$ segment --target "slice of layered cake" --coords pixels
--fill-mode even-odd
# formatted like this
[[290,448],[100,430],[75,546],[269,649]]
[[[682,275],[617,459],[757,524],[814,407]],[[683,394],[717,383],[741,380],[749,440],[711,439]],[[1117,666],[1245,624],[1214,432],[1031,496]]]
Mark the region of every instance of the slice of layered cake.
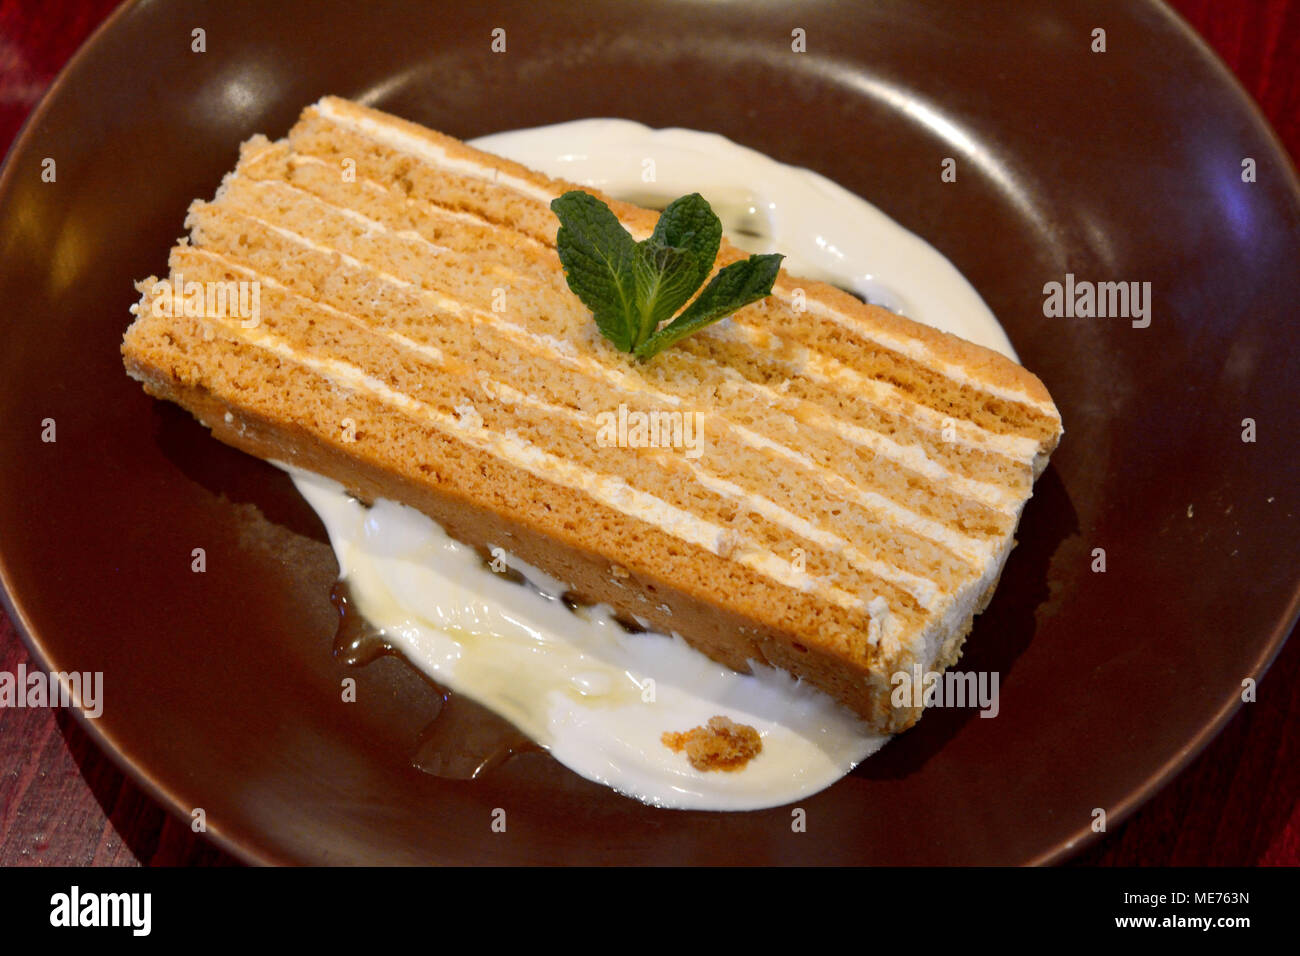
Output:
[[[1023,505],[1063,431],[1057,410],[1041,381],[1006,357],[869,305],[831,286],[780,273],[771,295],[643,362],[613,347],[568,285],[556,248],[558,221],[549,204],[574,187],[394,117],[333,97],[308,108],[285,140],[251,139],[212,202],[195,201],[186,222],[191,234],[171,251],[168,279],[147,278],[123,345],[126,368],[152,395],[180,403],[227,444],[336,479],[362,499],[392,498],[425,512],[455,537],[484,549],[502,548],[566,583],[578,594],[684,638],[711,657],[740,671],[756,660],[789,671],[831,694],[884,733],[910,726],[920,709],[891,704],[892,675],[948,668],[999,579]],[[658,213],[606,200],[636,240],[651,235]],[[724,239],[714,268],[745,258]]]

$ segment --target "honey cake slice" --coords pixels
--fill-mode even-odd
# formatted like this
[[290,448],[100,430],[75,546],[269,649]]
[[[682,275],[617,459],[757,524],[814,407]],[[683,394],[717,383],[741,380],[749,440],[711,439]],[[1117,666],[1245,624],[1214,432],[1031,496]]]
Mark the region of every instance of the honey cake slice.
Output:
[[[921,708],[890,704],[893,674],[949,668],[997,584],[1025,503],[1062,434],[1060,414],[1039,378],[998,353],[862,302],[829,285],[780,273],[771,295],[642,363],[613,348],[568,286],[555,247],[558,221],[548,204],[574,186],[393,116],[332,96],[308,107],[285,139],[251,138],[212,200],[192,203],[165,280],[146,278],[122,347],[126,369],[150,394],[184,406],[219,439],[258,457],[290,463],[336,480],[362,499],[391,498],[419,509],[469,545],[507,550],[596,601],[685,639],[709,656],[742,672],[755,660],[792,672],[852,708],[877,732],[896,732],[916,722]],[[621,409],[700,425],[700,453],[643,442],[610,443],[601,432]],[[658,214],[588,191],[605,201],[638,241],[652,233]],[[746,257],[723,238],[715,269]]]

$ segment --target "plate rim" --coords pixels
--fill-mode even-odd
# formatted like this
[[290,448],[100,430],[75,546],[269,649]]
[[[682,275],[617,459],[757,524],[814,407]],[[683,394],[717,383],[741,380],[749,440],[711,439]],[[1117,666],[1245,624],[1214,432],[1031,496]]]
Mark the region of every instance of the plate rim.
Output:
[[[105,37],[148,0],[124,0],[94,29],[57,73],[18,129],[0,165],[0,210],[5,207],[14,174],[15,159],[27,146],[27,142],[52,108],[55,101]],[[190,822],[189,815],[178,797],[145,772],[79,707],[66,708],[99,749],[121,771],[178,821],[186,825]],[[20,606],[11,584],[4,552],[0,548],[0,599],[16,634],[35,663],[48,673],[53,670],[50,655],[37,639],[35,630]],[[266,866],[297,862],[279,859],[244,845],[209,824],[203,835],[228,853],[249,865]]]

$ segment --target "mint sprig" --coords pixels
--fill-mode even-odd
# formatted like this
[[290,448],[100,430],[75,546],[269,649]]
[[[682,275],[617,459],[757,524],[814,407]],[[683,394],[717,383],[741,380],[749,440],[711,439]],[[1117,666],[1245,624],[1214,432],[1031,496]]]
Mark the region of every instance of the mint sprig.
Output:
[[783,258],[781,254],[752,255],[719,271],[690,306],[672,319],[707,279],[718,252],[722,231],[720,220],[698,192],[677,199],[663,211],[650,238],[637,243],[605,203],[585,191],[573,190],[553,200],[550,206],[560,220],[556,246],[570,288],[592,312],[599,329],[618,348],[646,360],[685,337],[770,294]]

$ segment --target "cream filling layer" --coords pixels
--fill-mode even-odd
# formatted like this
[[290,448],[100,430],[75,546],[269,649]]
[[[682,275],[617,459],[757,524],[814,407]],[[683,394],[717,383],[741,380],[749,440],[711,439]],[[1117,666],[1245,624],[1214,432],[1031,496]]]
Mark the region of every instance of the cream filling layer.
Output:
[[430,139],[410,133],[391,124],[377,121],[369,116],[358,115],[340,110],[329,99],[323,99],[314,106],[319,113],[333,122],[399,151],[414,155],[438,168],[505,187],[536,201],[548,205],[558,194],[541,188],[529,181],[506,173],[496,168],[451,155],[446,149]]

